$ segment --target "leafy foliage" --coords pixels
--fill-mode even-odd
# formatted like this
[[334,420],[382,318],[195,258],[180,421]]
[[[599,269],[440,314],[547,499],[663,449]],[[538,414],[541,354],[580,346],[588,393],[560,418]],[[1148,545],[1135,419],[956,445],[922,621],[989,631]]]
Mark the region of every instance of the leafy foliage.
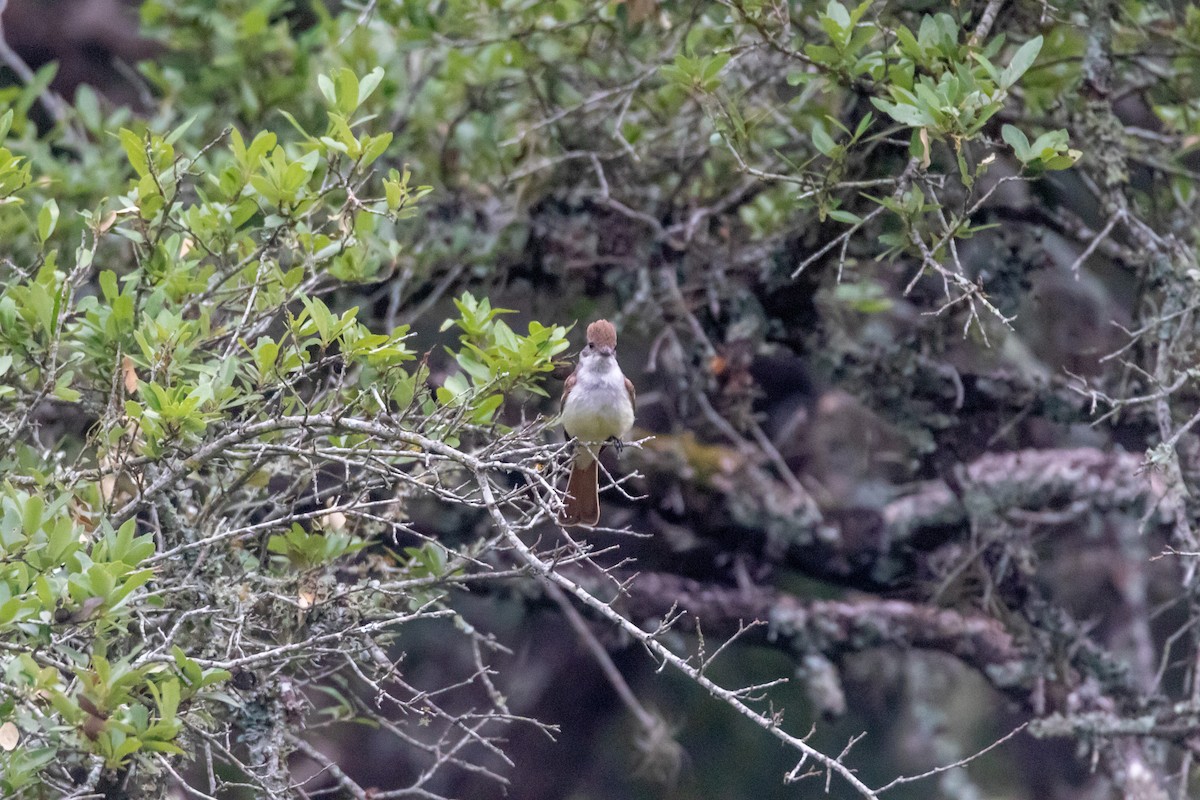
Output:
[[[201,144],[193,118],[162,135],[142,123],[86,145],[123,153],[125,181],[108,186],[115,199],[95,198],[90,209],[49,197],[30,218],[31,186],[43,179],[37,140],[25,139],[30,156],[0,154],[8,226],[25,227],[29,264],[7,261],[0,298],[5,450],[0,541],[0,632],[5,640],[3,717],[16,722],[22,743],[2,754],[6,797],[59,792],[68,770],[82,768],[103,784],[129,772],[153,777],[155,754],[181,756],[181,702],[206,726],[220,715],[230,671],[215,664],[197,621],[186,623],[194,597],[173,585],[190,542],[203,538],[200,509],[178,508],[180,489],[201,504],[214,502],[213,469],[242,471],[241,482],[258,484],[263,458],[224,449],[260,437],[263,448],[279,441],[277,417],[401,415],[415,430],[455,443],[468,425],[490,422],[506,394],[520,388],[539,392],[536,382],[566,345],[565,328],[531,326],[529,336],[518,336],[468,294],[459,303],[461,318],[446,321],[466,331],[455,357],[477,389],[428,391],[428,369],[415,361],[408,325],[377,334],[359,320],[356,306],[337,313],[321,298],[342,285],[376,279],[402,245],[383,231],[414,215],[429,186],[413,187],[408,168],[375,169],[391,145],[391,133],[370,134],[370,116],[355,116],[384,78],[379,67],[360,77],[343,67],[315,81],[328,112],[324,132],[310,135],[291,114],[292,138],[264,129],[245,136],[234,126]],[[284,524],[265,541],[265,553],[279,555],[275,580],[291,581],[345,562],[369,543],[330,513]],[[26,422],[52,399],[86,420],[87,433],[57,456],[27,435]],[[175,498],[153,512],[173,519],[172,533],[146,534],[145,501],[159,491]],[[414,548],[429,579],[449,568]],[[81,241],[70,257],[60,247],[67,234]],[[142,641],[148,624],[166,636]],[[6,134],[15,117],[12,109],[3,117]],[[439,417],[439,404],[457,412]],[[29,703],[40,695],[50,708]]]
[[[145,0],[141,23],[170,47],[139,70],[153,110],[138,116],[85,87],[39,131],[54,65],[0,91],[0,721],[18,740],[0,748],[0,794],[26,798],[125,790],[158,797],[188,759],[213,759],[266,796],[289,797],[288,749],[304,747],[303,725],[366,721],[395,734],[380,704],[420,721],[398,735],[423,756],[423,782],[448,763],[495,778],[458,754],[480,745],[501,754],[500,736],[419,686],[401,685],[388,647],[409,622],[447,623],[470,645],[487,724],[533,724],[512,711],[480,654],[502,646],[457,613],[454,587],[502,584],[518,573],[571,590],[576,600],[862,795],[872,796],[855,772],[741,702],[761,692],[726,692],[666,644],[585,591],[556,569],[591,553],[548,545],[558,451],[532,423],[572,329],[566,324],[507,324],[502,302],[564,322],[595,314],[597,296],[651,333],[660,415],[732,449],[686,439],[653,520],[671,533],[714,520],[768,531],[764,560],[806,545],[827,559],[844,508],[822,508],[790,468],[822,460],[808,451],[782,453],[763,425],[754,374],[737,356],[792,347],[830,384],[856,394],[900,438],[893,482],[858,492],[873,500],[931,476],[970,474],[958,461],[1006,435],[966,415],[993,400],[968,394],[1014,381],[1015,416],[1069,414],[1013,325],[1039,254],[1070,238],[1081,246],[1073,273],[1098,249],[1123,263],[1140,287],[1120,386],[1071,385],[1118,410],[1156,403],[1146,464],[1171,477],[1173,503],[1190,509],[1179,452],[1193,423],[1195,170],[1174,163],[1200,132],[1194,64],[1200,12],[1130,2],[1008,10],[998,22],[995,3],[694,2],[543,0],[298,4],[282,0]],[[979,606],[1017,604],[1002,591],[1033,575],[1039,556],[1013,529],[1060,513],[1058,499],[1003,517],[994,498],[967,495],[962,547],[988,564],[938,573],[930,608],[964,575],[989,585]],[[1038,682],[1081,674],[1089,692],[1115,677],[1066,623],[1029,657]],[[1022,193],[1014,218],[1037,203],[1044,193],[1095,192],[1095,205],[1080,217],[1048,207],[1030,213],[1051,235],[1007,246],[990,211],[1008,188]],[[1106,105],[1113,47],[1163,131],[1125,132]],[[840,553],[821,581],[861,567],[875,591],[909,562],[874,550],[858,560]],[[811,685],[834,680],[832,632],[824,631],[800,656]],[[689,509],[724,480],[729,502],[688,518]],[[1183,511],[1170,546],[1196,551]],[[669,751],[669,736],[643,719],[647,742]],[[981,530],[1011,533],[1000,557]],[[788,398],[788,405],[823,414],[827,405]],[[977,363],[1002,365],[994,374],[970,375]],[[1003,607],[998,626],[1026,609]]]

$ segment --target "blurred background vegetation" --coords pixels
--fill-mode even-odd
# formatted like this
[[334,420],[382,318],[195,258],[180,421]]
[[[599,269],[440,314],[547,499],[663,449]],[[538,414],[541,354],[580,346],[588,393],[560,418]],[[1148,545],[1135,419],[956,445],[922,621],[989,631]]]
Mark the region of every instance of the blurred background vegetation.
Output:
[[[790,797],[822,794],[828,766],[801,756],[638,640],[638,630],[697,665],[737,634],[704,675],[728,689],[763,684],[749,704],[858,776],[833,776],[828,795],[849,798],[966,758],[1020,728],[976,761],[880,792],[893,798],[1187,798],[1197,791],[1200,685],[1197,333],[1197,178],[1200,174],[1200,5],[1132,0],[832,0],[384,0],[361,3],[284,0],[0,0],[0,788],[5,797]],[[604,530],[563,532],[552,523],[563,450],[551,418],[581,327],[599,316],[617,324],[622,365],[638,388],[638,445],[605,462],[622,485],[604,492]],[[618,614],[626,626],[542,579],[517,539]]]

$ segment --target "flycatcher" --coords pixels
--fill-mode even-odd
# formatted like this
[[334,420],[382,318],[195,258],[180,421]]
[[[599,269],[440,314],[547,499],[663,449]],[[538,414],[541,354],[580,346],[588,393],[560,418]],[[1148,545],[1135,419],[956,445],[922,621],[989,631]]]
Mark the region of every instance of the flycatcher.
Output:
[[577,440],[567,487],[567,496],[560,523],[564,525],[596,525],[600,517],[598,494],[598,458],[604,444],[610,440],[621,441],[634,424],[635,390],[630,380],[622,373],[615,356],[616,334],[614,326],[606,320],[597,320],[587,327],[587,343],[581,352],[577,366],[565,382],[561,403],[561,420],[567,434]]

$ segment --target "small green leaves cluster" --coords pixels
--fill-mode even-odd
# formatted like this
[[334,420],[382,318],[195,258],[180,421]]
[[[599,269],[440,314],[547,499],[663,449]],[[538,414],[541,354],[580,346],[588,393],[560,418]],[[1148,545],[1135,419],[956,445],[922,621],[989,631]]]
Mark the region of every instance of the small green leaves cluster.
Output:
[[[945,257],[946,236],[930,236],[931,230],[949,231],[952,239],[968,238],[977,229],[967,220],[977,183],[1008,148],[1001,146],[997,120],[1003,108],[1015,113],[1030,96],[1023,83],[1046,47],[1059,63],[1074,45],[1060,37],[1046,40],[1040,34],[1010,45],[1004,35],[986,35],[999,25],[980,26],[971,9],[917,15],[870,1],[826,0],[789,13],[770,3],[736,1],[725,5],[736,25],[723,29],[716,17],[691,30],[672,60],[657,71],[676,96],[691,98],[714,130],[703,173],[716,186],[729,175],[749,173],[763,181],[737,212],[754,237],[788,236],[814,217],[817,223],[832,219],[858,229],[867,219],[880,220],[863,232],[885,245],[871,255],[889,257],[902,252],[926,265],[928,256]],[[1048,131],[1033,144],[1007,129],[1002,134],[1024,176],[1071,167],[1082,154],[1069,146],[1066,131]],[[894,158],[898,132],[908,138],[910,163],[917,165],[899,181],[902,163],[892,171],[894,198],[863,183],[847,184],[848,175],[863,173],[863,159]],[[777,55],[793,93],[755,92],[757,48]],[[935,183],[948,166],[958,180],[936,199],[895,185],[932,176]],[[868,99],[875,114],[847,99],[851,95]],[[681,114],[687,110],[678,99],[661,113]],[[879,207],[902,216],[899,233],[890,214],[879,218]],[[868,170],[882,187],[889,183],[886,174]],[[1033,102],[1045,106],[1044,90],[1036,89]],[[844,260],[848,247],[833,250]],[[927,244],[917,247],[913,233]],[[945,206],[952,196],[958,208]]]
[[366,135],[356,136],[351,130],[362,122],[351,120],[352,116],[378,87],[384,76],[384,69],[377,67],[360,81],[353,71],[343,67],[332,78],[323,74],[319,79],[321,91],[330,107],[328,132],[318,140],[328,151],[337,152],[353,161],[353,170],[358,173],[364,172],[380,157],[392,142],[392,132],[385,132],[376,136]]
[[673,63],[660,68],[660,73],[664,78],[690,93],[711,93],[721,84],[720,73],[730,59],[730,54],[722,53],[705,56],[690,57],[681,53],[676,56]]
[[[871,7],[873,0],[865,0],[851,9],[834,0],[818,16],[819,25],[828,37],[828,44],[812,42],[805,45],[804,52],[813,61],[827,66],[837,74],[850,79],[862,76],[878,75],[884,65],[882,56],[879,52],[866,50],[878,32],[873,24],[863,22],[864,17]],[[805,73],[790,73],[790,82],[799,82]]]
[[58,495],[48,502],[42,494],[3,485],[0,490],[0,631],[8,641],[19,639],[49,643],[55,624],[65,619],[107,627],[120,626],[124,604],[152,578],[152,572],[139,566],[155,549],[148,536],[135,536],[133,523],[127,523],[114,531],[105,521],[89,535],[75,520],[70,509],[71,495]]
[[957,43],[957,25],[948,15],[940,14],[934,17],[926,17],[916,38],[905,28],[897,29],[901,52],[912,65],[900,75],[914,74],[913,82],[899,81],[888,86],[892,102],[873,97],[874,104],[898,122],[926,131],[928,136],[950,141],[954,145],[964,183],[970,184],[972,178],[962,154],[963,142],[977,136],[1003,105],[1011,88],[1033,63],[1042,46],[1042,37],[1034,37],[1019,48],[1003,70],[998,70],[990,61],[1002,40],[997,39],[981,51]]
[[[985,227],[970,220],[985,207],[980,194],[994,192],[997,182],[979,182],[1006,155],[1025,178],[1073,166],[1083,153],[1071,147],[1065,130],[1045,131],[1031,145],[1018,120],[1001,128],[997,121],[1003,109],[1019,120],[1023,103],[1046,109],[1045,90],[1026,90],[1025,80],[1046,48],[1050,54],[1049,73],[1062,69],[1075,45],[1069,37],[1036,35],[1009,45],[993,19],[981,24],[976,7],[922,14],[873,2],[820,1],[818,9],[784,12],[768,3],[738,1],[726,5],[740,25],[727,39],[690,32],[684,50],[689,57],[659,71],[675,83],[707,96],[698,104],[717,131],[709,140],[732,153],[737,173],[749,173],[763,182],[737,213],[754,237],[786,239],[829,219],[851,226],[791,272],[820,259],[837,258],[839,281],[853,251],[888,260],[900,256],[920,274],[936,270],[948,259],[962,273],[954,241],[966,239]],[[747,88],[754,82],[751,51],[762,46],[787,65],[786,82],[798,89],[777,99]],[[965,308],[974,320],[976,302],[994,311],[981,288],[968,280],[946,290],[950,297],[968,298],[966,304],[946,303],[942,309]],[[705,77],[706,53],[735,54],[718,73]],[[883,304],[848,296],[841,298],[858,310],[882,310]],[[907,167],[893,149],[901,133],[908,140]],[[866,112],[850,95],[868,100],[877,113]],[[864,169],[864,162],[892,165],[888,170]],[[848,176],[866,172],[873,180],[847,181]],[[792,125],[793,135],[780,134],[780,126]],[[721,176],[721,170],[708,165],[706,174]],[[947,183],[943,175],[948,169],[958,179]],[[1057,86],[1071,81],[1059,75]]]
[[461,371],[450,376],[438,390],[437,397],[441,403],[467,409],[470,421],[476,424],[490,424],[509,392],[518,389],[545,396],[538,383],[538,377],[554,369],[554,356],[568,348],[567,328],[560,326],[545,326],[535,321],[529,324],[527,336],[518,335],[498,316],[513,311],[492,307],[488,298],[478,299],[468,293],[455,301],[460,317],[444,322],[442,331],[456,326],[461,330],[459,351],[452,353]]
[[[831,44],[808,44],[804,52],[831,73],[851,79],[859,78],[873,80],[879,93],[870,102],[896,122],[914,128],[913,152],[928,164],[930,140],[947,141],[954,149],[962,181],[969,186],[976,176],[963,153],[965,143],[977,138],[1004,104],[1014,86],[1033,65],[1043,45],[1042,36],[1034,36],[1016,49],[1002,69],[993,63],[1003,47],[1004,37],[997,37],[984,44],[962,40],[960,23],[946,12],[924,16],[915,33],[903,24],[893,28],[894,42],[890,49],[863,51],[884,32],[876,24],[862,20],[872,4],[865,1],[850,11],[837,0],[832,0],[818,19]],[[1076,157],[1064,145],[1056,157],[1039,161],[1035,166],[1045,169],[1061,169],[1072,165]],[[1033,158],[1021,158],[1022,163],[1033,164]]]
[[[16,192],[28,184],[30,177],[30,166],[20,157],[12,153],[9,149],[0,147],[0,203],[11,202],[18,202],[13,197]],[[14,115],[14,111],[10,109],[0,116],[0,142],[4,141],[12,125]]]
[[249,3],[226,0],[149,0],[139,5],[143,28],[148,34],[171,42],[172,46],[162,57],[142,66],[147,78],[165,105],[175,105],[202,113],[213,127],[225,126],[231,116],[253,126],[261,126],[275,109],[303,101],[311,92],[311,77],[318,65],[313,63],[311,38],[306,40],[292,27],[287,13],[293,6],[286,0],[259,0]]
[[[142,564],[156,550],[150,535],[137,535],[133,519],[115,529],[103,517],[99,522],[80,497],[65,492],[49,499],[43,494],[0,484],[0,638],[20,654],[4,661],[0,718],[14,722],[26,745],[0,755],[0,787],[8,797],[37,782],[36,773],[52,756],[69,759],[71,751],[99,756],[106,768],[117,769],[138,752],[181,753],[175,741],[181,725],[176,715],[181,701],[228,677],[222,670],[204,670],[177,649],[174,664],[150,663],[136,665],[132,653],[112,663],[105,655],[106,642],[121,638],[135,604],[157,604],[157,599],[146,590],[155,573]],[[27,702],[35,698],[47,700],[55,715]],[[45,662],[45,656],[63,659],[56,664]]]
[[52,365],[39,356],[57,337],[63,312],[68,304],[70,291],[61,272],[56,269],[56,258],[51,255],[29,281],[9,285],[0,295],[0,341],[4,354],[0,367],[11,376],[0,390],[0,398],[17,393],[23,384],[34,385],[52,379],[55,385],[48,390],[57,397],[74,400],[74,390],[69,386],[74,375],[69,366],[70,358]]
[[318,532],[308,532],[299,523],[294,523],[286,533],[269,536],[267,547],[268,551],[282,557],[293,569],[305,571],[330,564],[343,557],[367,548],[368,542],[336,528],[328,529]]
[[836,286],[833,294],[835,300],[860,313],[869,314],[884,312],[892,308],[893,303],[887,292],[887,288],[876,281],[868,279],[860,281],[843,281]]
[[39,97],[54,79],[58,69],[57,62],[50,62],[39,68],[35,73],[32,80],[25,84],[6,85],[0,88],[0,106],[6,109],[5,115],[0,115],[0,126],[6,135],[12,130],[20,133],[31,127],[30,112],[37,102]]
[[[833,195],[833,190],[843,177],[848,157],[866,134],[876,119],[871,112],[867,112],[852,131],[833,116],[827,115],[824,120],[814,120],[811,137],[815,150],[828,160],[823,182],[817,188],[814,198],[819,220],[823,222],[828,217],[838,221],[853,224],[860,222],[861,218],[852,212],[839,208],[840,200]],[[835,130],[832,135],[826,128],[826,123]]]
[[403,553],[407,560],[406,569],[407,577],[412,580],[426,582],[426,586],[414,590],[409,601],[409,608],[415,610],[437,602],[446,596],[447,591],[444,586],[438,586],[435,582],[462,570],[450,568],[451,559],[448,550],[438,542],[427,542],[420,547],[405,547]]
[[1070,148],[1067,133],[1062,130],[1049,131],[1039,136],[1031,144],[1025,133],[1015,126],[1007,124],[1002,127],[1002,139],[1012,147],[1017,159],[1030,170],[1061,170],[1072,166],[1082,155],[1081,151]]

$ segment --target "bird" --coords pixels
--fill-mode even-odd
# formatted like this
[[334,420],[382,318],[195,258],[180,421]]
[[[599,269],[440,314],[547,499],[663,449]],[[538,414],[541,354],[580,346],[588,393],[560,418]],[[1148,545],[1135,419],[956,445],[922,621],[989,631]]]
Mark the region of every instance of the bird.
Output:
[[600,517],[598,493],[598,457],[605,443],[613,441],[620,447],[623,438],[631,430],[635,417],[636,393],[632,383],[622,372],[616,358],[616,330],[609,321],[600,318],[587,327],[587,343],[581,352],[575,369],[565,382],[561,402],[560,420],[567,434],[577,442],[571,465],[564,508],[558,522],[565,526],[596,525]]

